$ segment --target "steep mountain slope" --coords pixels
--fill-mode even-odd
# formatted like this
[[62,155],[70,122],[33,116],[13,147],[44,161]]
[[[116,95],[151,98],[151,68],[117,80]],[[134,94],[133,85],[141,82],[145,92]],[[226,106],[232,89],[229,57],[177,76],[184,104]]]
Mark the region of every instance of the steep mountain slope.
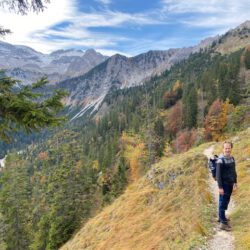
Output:
[[84,107],[74,118],[82,116],[86,111],[91,110],[92,112],[98,109],[103,100],[108,93],[118,89],[121,89],[140,85],[153,76],[158,75],[168,69],[174,64],[187,58],[192,52],[197,51],[197,47],[192,48],[172,49],[165,51],[152,51],[129,58],[118,54],[111,57],[91,70],[86,74],[82,76],[66,80],[63,82],[59,83],[58,87],[67,89],[70,94],[66,102],[67,105],[77,106]]
[[81,75],[87,72],[95,66],[107,59],[107,57],[102,55],[91,49],[84,52],[80,50],[59,50],[47,55],[48,54],[43,54],[25,46],[16,46],[0,41],[0,68],[6,70],[9,75],[21,80],[24,84],[28,84],[35,81],[45,75],[47,75],[52,84],[53,83],[63,80],[67,78]]
[[[209,190],[208,181],[209,172],[206,168],[206,161],[201,155],[204,149],[209,147],[212,144],[204,144],[199,147],[191,150],[184,154],[174,156],[168,159],[164,159],[153,167],[144,177],[129,186],[123,195],[118,198],[114,203],[106,208],[99,214],[95,217],[89,220],[81,230],[66,244],[61,248],[62,250],[79,249],[165,249],[200,249],[199,246],[206,245],[206,238],[212,234],[212,226],[215,222],[216,215],[215,206]],[[250,128],[243,132],[239,133],[237,137],[232,138],[235,144],[233,153],[237,163],[239,182],[239,189],[234,197],[237,203],[237,207],[231,218],[232,218],[233,233],[236,239],[236,249],[249,249],[250,245],[250,228],[249,221],[250,211],[247,205],[249,201],[248,197],[250,192],[249,184],[249,172],[250,148],[248,143],[250,139]],[[217,143],[215,152],[221,152],[221,143]]]

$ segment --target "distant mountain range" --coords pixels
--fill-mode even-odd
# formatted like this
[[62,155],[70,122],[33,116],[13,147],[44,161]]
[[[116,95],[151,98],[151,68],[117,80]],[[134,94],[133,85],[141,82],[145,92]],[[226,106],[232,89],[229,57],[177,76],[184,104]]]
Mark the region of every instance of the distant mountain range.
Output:
[[101,54],[92,49],[84,51],[71,49],[69,50],[60,50],[53,52],[50,54],[43,54],[25,46],[16,46],[0,41],[0,68],[6,70],[7,74],[22,81],[24,85],[25,84],[29,84],[35,81],[43,76],[47,76],[50,82],[54,84],[55,83],[66,79],[84,74],[97,65],[102,62],[106,60],[108,57]]
[[176,49],[171,49],[164,51],[151,51],[129,58],[118,54],[108,57],[101,54],[92,49],[85,51],[71,49],[69,50],[59,50],[47,55],[43,54],[25,46],[15,46],[4,42],[0,42],[0,68],[5,70],[7,74],[17,79],[21,80],[23,84],[30,84],[43,76],[47,76],[51,84],[58,88],[63,88],[69,91],[69,96],[66,100],[66,105],[83,108],[76,117],[83,115],[90,108],[96,111],[107,93],[112,90],[140,85],[152,76],[160,74],[174,64],[188,57],[190,53],[198,51],[203,45],[188,48]]
[[76,107],[78,113],[74,112],[73,119],[84,115],[86,111],[92,112],[98,109],[102,103],[105,97],[110,91],[140,85],[152,76],[160,74],[171,67],[174,64],[188,58],[191,53],[194,53],[208,47],[213,47],[215,52],[222,53],[228,53],[244,47],[250,43],[250,20],[246,22],[222,35],[206,39],[196,46],[187,48],[171,49],[164,51],[151,51],[132,57],[127,57],[117,54],[110,57],[105,56],[91,49],[84,52],[80,50],[59,50],[47,55],[43,54],[25,46],[15,46],[4,42],[0,42],[0,68],[5,69],[8,74],[20,80],[25,84],[29,84],[35,81],[42,76],[47,75],[51,83],[57,88],[64,88],[69,92],[69,96],[65,100],[66,105],[70,106],[73,111]]

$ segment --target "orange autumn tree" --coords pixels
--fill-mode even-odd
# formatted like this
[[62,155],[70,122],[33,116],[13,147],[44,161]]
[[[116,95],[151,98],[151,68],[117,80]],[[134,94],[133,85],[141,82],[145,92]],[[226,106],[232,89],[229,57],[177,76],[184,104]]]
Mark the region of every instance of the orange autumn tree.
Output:
[[228,121],[228,117],[229,113],[233,111],[234,107],[233,105],[229,103],[229,99],[228,99],[224,102],[219,99],[216,99],[210,107],[207,116],[206,116],[204,125],[205,127],[205,135],[206,139],[211,140],[219,141],[219,140],[223,139],[223,133]]
[[168,115],[167,116],[167,124],[165,129],[166,129],[167,134],[171,137],[175,137],[177,133],[181,130],[182,126],[183,114],[183,106],[181,101],[178,101],[171,109]]
[[198,135],[196,130],[195,129],[189,130],[186,129],[186,130],[181,131],[177,133],[176,139],[172,142],[172,145],[176,153],[180,153],[185,152],[191,148],[195,143],[197,141]]

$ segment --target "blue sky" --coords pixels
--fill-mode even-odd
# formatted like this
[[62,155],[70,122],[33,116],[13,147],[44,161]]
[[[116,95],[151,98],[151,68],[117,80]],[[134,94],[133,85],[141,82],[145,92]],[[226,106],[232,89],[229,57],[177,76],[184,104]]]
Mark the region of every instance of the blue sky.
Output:
[[187,0],[70,0],[52,0],[44,12],[39,14],[30,13],[26,16],[21,16],[2,8],[0,10],[0,25],[11,29],[14,33],[1,39],[9,43],[26,45],[44,53],[49,53],[54,50],[74,48],[84,50],[92,48],[104,54],[109,55],[120,53],[129,56],[133,56],[151,50],[166,50],[170,48],[177,48],[191,46],[198,44],[202,39],[224,33],[228,30],[235,27],[250,18],[250,0]]

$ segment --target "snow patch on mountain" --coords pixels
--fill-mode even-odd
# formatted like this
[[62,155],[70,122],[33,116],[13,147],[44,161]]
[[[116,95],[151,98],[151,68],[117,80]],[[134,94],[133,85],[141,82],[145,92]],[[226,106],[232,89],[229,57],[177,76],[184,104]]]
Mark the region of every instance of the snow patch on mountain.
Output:
[[106,95],[106,93],[105,93],[100,96],[100,97],[95,100],[93,100],[87,105],[70,120],[71,121],[75,120],[75,119],[80,117],[84,115],[88,110],[92,109],[92,110],[90,114],[92,114],[96,111],[98,110],[104,99]]

